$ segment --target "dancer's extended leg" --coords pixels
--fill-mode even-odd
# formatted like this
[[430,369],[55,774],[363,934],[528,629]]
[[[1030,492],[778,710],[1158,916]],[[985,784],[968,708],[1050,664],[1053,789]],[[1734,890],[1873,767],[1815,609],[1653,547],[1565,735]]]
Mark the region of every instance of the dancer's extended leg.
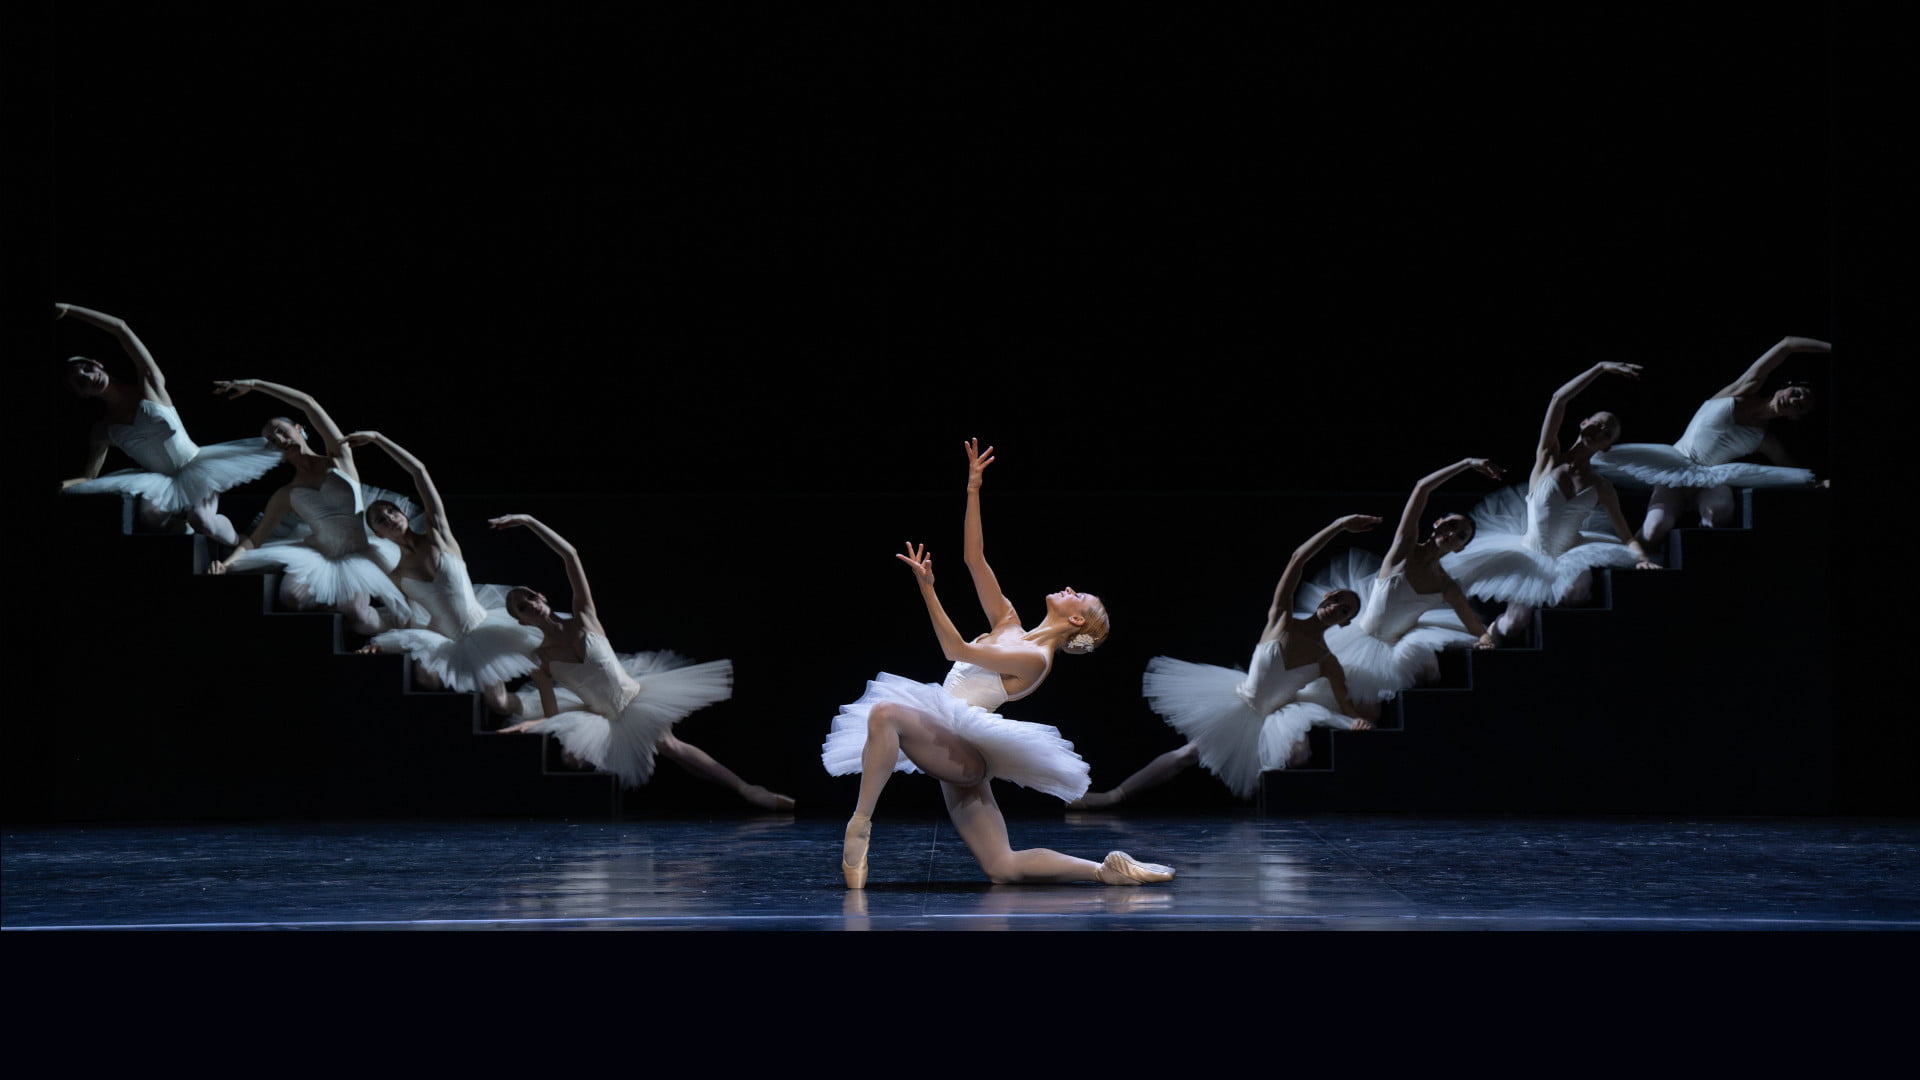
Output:
[[790,797],[772,792],[758,785],[750,785],[707,753],[669,734],[663,737],[656,745],[657,753],[675,762],[695,775],[733,791],[754,805],[771,810],[793,810],[794,800]]
[[1101,864],[1042,848],[1012,850],[1003,816],[993,797],[990,780],[984,779],[968,785],[942,781],[942,790],[955,828],[989,877],[995,884],[1092,881],[1110,885],[1131,885],[1170,880],[1175,874],[1167,867],[1137,862],[1122,852],[1111,852]]
[[1099,809],[1119,804],[1127,798],[1167,782],[1184,770],[1198,763],[1198,749],[1189,743],[1177,749],[1164,753],[1108,791],[1096,793],[1090,792],[1067,805],[1072,809]]
[[1100,864],[1041,848],[1014,851],[1011,847],[1004,819],[993,797],[989,779],[967,784],[942,782],[942,789],[950,816],[956,829],[991,881],[996,883],[1098,881]]

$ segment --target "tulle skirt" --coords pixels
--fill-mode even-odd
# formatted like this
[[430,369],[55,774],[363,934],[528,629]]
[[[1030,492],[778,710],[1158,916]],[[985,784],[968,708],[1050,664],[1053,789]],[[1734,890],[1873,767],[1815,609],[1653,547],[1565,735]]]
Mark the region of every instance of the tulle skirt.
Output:
[[[557,684],[554,691],[559,712],[539,723],[533,730],[553,733],[568,752],[602,770],[615,774],[625,788],[644,786],[654,771],[657,745],[675,724],[697,710],[730,698],[732,691],[732,663],[726,659],[693,664],[674,652],[664,651],[617,655],[622,666],[638,685],[638,693],[613,717],[591,710],[577,694]],[[539,718],[543,709],[537,687],[529,686],[518,692],[520,715]]]
[[[882,701],[903,705],[937,718],[978,751],[986,762],[988,775],[1070,801],[1085,795],[1089,785],[1089,766],[1053,726],[1012,720],[949,695],[942,687],[882,672],[871,681],[860,700],[842,707],[823,746],[822,761],[827,771],[833,776],[861,773],[869,711]],[[894,771],[911,773],[920,771],[902,752],[895,761]]]
[[307,590],[319,605],[336,606],[355,596],[364,595],[377,599],[397,613],[410,611],[405,596],[389,577],[389,570],[399,562],[397,545],[375,538],[365,550],[329,555],[303,541],[277,541],[237,553],[229,564],[229,571],[277,571]]
[[1362,611],[1352,624],[1327,628],[1325,642],[1344,670],[1350,701],[1371,715],[1378,705],[1399,691],[1438,677],[1438,652],[1448,648],[1473,646],[1478,639],[1467,631],[1458,614],[1441,599],[1420,612],[1413,627],[1391,641],[1368,632],[1361,624],[1369,621],[1369,606],[1380,601],[1374,583],[1382,562],[1377,555],[1357,549],[1348,549],[1345,559],[1337,555],[1296,596],[1296,616],[1309,617],[1323,595],[1334,589],[1349,589],[1362,599]]
[[282,454],[258,437],[200,447],[197,454],[172,474],[138,469],[121,470],[68,487],[66,492],[87,494],[116,493],[139,496],[150,506],[166,514],[181,512],[222,492],[262,476],[283,461]]
[[[1565,599],[1588,571],[1603,567],[1631,569],[1638,565],[1638,556],[1613,534],[1583,525],[1574,544],[1557,555],[1528,544],[1526,495],[1524,487],[1510,487],[1489,495],[1472,512],[1478,530],[1467,549],[1443,557],[1442,566],[1470,595],[1478,598],[1537,607],[1549,606]],[[1597,510],[1586,521],[1591,525],[1606,520],[1603,512]]]
[[[1359,708],[1371,710],[1400,691],[1438,678],[1438,652],[1448,648],[1472,646],[1478,639],[1461,627],[1419,625],[1392,642],[1367,634],[1355,625],[1330,628],[1324,638],[1344,670],[1350,700]],[[1458,623],[1458,616],[1449,610],[1444,613]]]
[[386,652],[404,653],[418,666],[450,689],[471,693],[531,673],[538,665],[533,655],[542,642],[541,631],[520,624],[501,612],[490,612],[486,620],[454,639],[429,628],[412,628],[386,631],[373,638],[371,643]]
[[1646,486],[1663,485],[1670,488],[1707,489],[1722,486],[1757,488],[1811,486],[1817,480],[1811,470],[1738,461],[1715,465],[1700,465],[1673,446],[1658,444],[1625,444],[1615,446],[1593,458],[1593,464],[1601,474],[1617,482]]
[[1143,693],[1154,710],[1193,745],[1203,766],[1220,778],[1239,798],[1250,798],[1256,793],[1261,771],[1286,768],[1295,748],[1313,725],[1350,729],[1352,720],[1336,712],[1331,690],[1324,678],[1311,682],[1289,702],[1266,714],[1256,711],[1239,692],[1248,675],[1236,669],[1155,656],[1149,663],[1143,678]]

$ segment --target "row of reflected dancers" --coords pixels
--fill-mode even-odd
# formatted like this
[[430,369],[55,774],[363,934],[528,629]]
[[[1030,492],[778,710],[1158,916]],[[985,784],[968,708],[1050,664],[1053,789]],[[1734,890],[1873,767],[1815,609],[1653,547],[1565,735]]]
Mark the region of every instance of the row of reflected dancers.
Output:
[[[1652,550],[1692,504],[1704,525],[1727,524],[1735,487],[1808,486],[1824,483],[1786,461],[1767,425],[1807,414],[1815,398],[1803,382],[1767,390],[1776,370],[1794,353],[1828,353],[1826,342],[1786,337],[1702,405],[1676,444],[1619,444],[1620,420],[1597,411],[1564,436],[1570,404],[1602,377],[1638,379],[1637,364],[1597,363],[1551,395],[1527,484],[1495,491],[1468,515],[1444,514],[1421,534],[1428,500],[1445,482],[1471,470],[1499,480],[1503,469],[1487,459],[1464,459],[1420,479],[1405,505],[1384,560],[1352,548],[1308,580],[1308,565],[1342,533],[1372,530],[1381,518],[1349,514],[1299,544],[1285,567],[1247,670],[1156,656],[1142,678],[1146,699],[1187,741],[1105,792],[1090,792],[1089,766],[1055,728],[999,715],[1043,684],[1058,653],[1090,653],[1106,640],[1110,620],[1099,597],[1067,588],[1045,597],[1045,616],[1030,629],[1001,590],[985,555],[979,493],[995,452],[969,439],[962,557],[990,630],[964,636],[940,603],[929,550],[913,543],[895,557],[911,571],[950,671],[940,686],[882,672],[834,718],[821,759],[831,775],[859,774],[859,795],[843,839],[842,872],[849,888],[865,887],[874,811],[893,772],[923,772],[939,781],[955,827],[992,881],[1138,884],[1171,880],[1173,870],[1114,851],[1097,863],[1045,849],[1013,849],[990,785],[996,777],[1056,796],[1075,808],[1108,808],[1198,763],[1246,798],[1263,772],[1303,764],[1312,726],[1365,731],[1392,695],[1431,676],[1446,647],[1494,648],[1524,632],[1536,608],[1584,600],[1595,568],[1658,568]],[[283,602],[296,608],[333,607],[370,640],[367,651],[404,653],[427,684],[478,693],[494,711],[519,718],[507,732],[552,732],[571,755],[638,787],[662,755],[768,809],[791,809],[792,799],[747,782],[671,732],[679,719],[731,695],[730,662],[689,663],[671,653],[615,654],[576,549],[548,525],[519,513],[492,519],[494,529],[527,528],[561,558],[573,596],[566,614],[533,589],[473,585],[430,474],[418,458],[379,432],[344,432],[308,393],[258,379],[214,383],[227,398],[262,392],[302,415],[270,420],[260,438],[200,447],[187,438],[156,362],[122,319],[63,303],[55,312],[113,333],[134,365],[134,379],[113,378],[97,359],[70,358],[68,384],[106,406],[84,478],[65,482],[68,490],[137,495],[141,524],[154,529],[180,521],[233,550],[209,572],[278,571]],[[294,471],[248,537],[218,512],[218,494],[284,463]],[[411,476],[419,499],[367,498],[352,453],[365,445],[379,448]],[[1624,516],[1612,481],[1652,488],[1648,514],[1636,532]],[[139,467],[100,477],[108,445],[120,447]],[[1483,624],[1468,598],[1506,605],[1492,625]],[[509,694],[506,684],[524,675],[531,685]],[[1772,464],[1743,461],[1759,450]]]

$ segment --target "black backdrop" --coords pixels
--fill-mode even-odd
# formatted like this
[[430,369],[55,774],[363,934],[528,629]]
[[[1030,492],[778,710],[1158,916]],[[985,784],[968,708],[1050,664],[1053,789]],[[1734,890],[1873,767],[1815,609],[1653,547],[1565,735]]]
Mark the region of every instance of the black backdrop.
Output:
[[[30,284],[11,299],[21,371],[8,422],[32,499],[79,462],[87,409],[59,394],[55,357],[103,347],[90,330],[35,322],[55,299],[125,315],[154,350],[201,440],[249,434],[269,408],[199,398],[206,379],[257,376],[310,389],[347,428],[379,428],[412,447],[474,508],[459,526],[475,562],[558,588],[545,554],[476,524],[535,497],[571,497],[555,524],[583,540],[613,630],[647,620],[783,644],[841,700],[901,642],[934,650],[891,545],[908,535],[933,544],[958,611],[959,440],[976,432],[1004,454],[990,475],[990,546],[1017,598],[1066,584],[1133,595],[1233,591],[1222,645],[1183,649],[1177,628],[1162,628],[1153,650],[1233,662],[1265,602],[1260,590],[1311,522],[1276,513],[1270,530],[1219,536],[1217,520],[1154,521],[1151,557],[1103,558],[1138,522],[1196,490],[1282,503],[1287,493],[1355,491],[1357,508],[1390,514],[1413,477],[1460,456],[1484,453],[1523,470],[1547,394],[1601,358],[1646,364],[1644,382],[1602,384],[1579,405],[1619,411],[1632,439],[1673,439],[1694,406],[1784,333],[1839,339],[1843,359],[1804,365],[1834,407],[1790,434],[1796,453],[1865,490],[1868,422],[1887,406],[1868,367],[1886,311],[1875,257],[1885,239],[1898,45],[1876,27],[1802,11],[1721,20],[1702,12],[1348,13],[1147,22],[1048,13],[983,17],[904,12],[873,20],[576,5],[535,17],[492,10],[340,3],[306,19],[206,4],[140,8],[72,1],[38,8],[41,33],[16,40],[35,106],[11,168],[13,251]],[[690,534],[712,553],[694,575],[663,564]],[[1904,764],[1861,771],[1860,789],[1904,790]],[[397,485],[400,475],[365,454],[368,478]],[[33,582],[56,605],[58,562]],[[1890,650],[1864,631],[1848,648]]]

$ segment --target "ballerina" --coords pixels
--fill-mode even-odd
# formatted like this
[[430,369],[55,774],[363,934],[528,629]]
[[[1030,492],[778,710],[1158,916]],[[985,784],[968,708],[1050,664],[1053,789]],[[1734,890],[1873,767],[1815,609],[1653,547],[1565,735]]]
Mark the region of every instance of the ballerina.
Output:
[[963,556],[991,629],[971,641],[962,638],[937,598],[931,554],[910,542],[900,559],[912,569],[944,656],[955,663],[942,686],[881,672],[858,701],[842,707],[823,747],[822,761],[830,775],[861,774],[859,797],[843,839],[842,872],[849,889],[865,888],[872,813],[893,771],[921,771],[939,780],[954,827],[991,881],[998,883],[1096,882],[1124,886],[1172,879],[1171,868],[1140,862],[1117,850],[1098,863],[1046,849],[1013,850],[990,784],[997,777],[1071,801],[1087,789],[1087,765],[1053,727],[1003,718],[994,709],[1029,696],[1049,675],[1056,652],[1089,653],[1108,636],[1109,620],[1099,598],[1067,588],[1046,597],[1046,617],[1032,630],[1025,629],[985,559],[979,498],[984,470],[995,458],[992,446],[982,454],[975,439],[965,444],[969,462]]
[[[288,387],[259,380],[216,381],[214,392],[234,399],[256,390],[291,405],[307,417],[323,440],[324,454],[312,451],[303,426],[284,416],[269,421],[263,434],[294,470],[294,480],[275,492],[253,534],[240,540],[234,552],[209,566],[209,574],[256,570],[282,570],[281,602],[300,611],[326,605],[344,614],[355,633],[371,637],[385,626],[372,601],[377,598],[397,613],[406,611],[406,597],[387,574],[399,554],[390,542],[370,538],[363,522],[364,498],[350,447],[336,424],[311,396]],[[298,513],[312,530],[302,539],[268,541],[289,509]]]
[[[109,377],[101,361],[82,356],[69,357],[67,380],[77,394],[102,400],[107,416],[94,430],[84,475],[63,481],[61,490],[73,493],[117,493],[138,496],[137,516],[142,528],[158,531],[172,529],[183,517],[195,532],[230,547],[239,541],[235,528],[218,509],[220,493],[265,474],[282,461],[281,453],[261,437],[200,446],[191,440],[167,391],[165,378],[148,349],[124,320],[85,307],[55,303],[55,320],[70,317],[113,334],[137,369],[138,385]],[[109,446],[119,448],[141,466],[100,476]]]
[[[1647,547],[1660,543],[1691,501],[1703,527],[1723,525],[1733,520],[1733,487],[1789,487],[1826,486],[1811,471],[1792,466],[1785,452],[1766,427],[1776,419],[1798,420],[1814,408],[1812,387],[1792,382],[1770,395],[1763,392],[1767,378],[1790,356],[1799,353],[1830,354],[1831,344],[1811,338],[1785,337],[1754,362],[1739,378],[1702,403],[1677,444],[1619,444],[1594,457],[1595,468],[1615,481],[1653,485],[1649,508],[1637,538]],[[1757,451],[1774,463],[1762,465],[1737,460]]]
[[670,652],[615,655],[596,608],[582,562],[575,548],[555,531],[530,515],[512,514],[489,520],[493,529],[528,528],[562,558],[573,595],[571,617],[556,616],[544,595],[522,586],[509,591],[506,609],[519,623],[541,631],[531,695],[523,690],[515,710],[524,713],[539,709],[540,716],[503,729],[503,733],[552,732],[572,756],[617,776],[625,787],[639,787],[651,779],[657,754],[674,761],[695,775],[733,791],[753,805],[767,810],[792,811],[794,799],[746,782],[707,753],[671,734],[673,725],[695,711],[731,697],[732,667],[730,659],[693,664]]
[[[1581,421],[1574,442],[1563,447],[1559,433],[1570,401],[1605,373],[1637,380],[1641,366],[1603,361],[1555,390],[1544,418],[1527,491],[1509,487],[1486,498],[1472,513],[1478,527],[1473,549],[1445,555],[1441,566],[1473,596],[1507,605],[1494,627],[1494,642],[1503,643],[1529,626],[1534,608],[1584,600],[1589,595],[1594,567],[1658,569],[1658,565],[1629,528],[1612,485],[1593,468],[1592,457],[1617,442],[1621,422],[1611,412],[1599,411]],[[1613,535],[1583,529],[1583,523],[1597,509],[1603,510],[1613,529]]]
[[1420,480],[1409,496],[1384,563],[1368,553],[1350,549],[1344,575],[1321,574],[1315,580],[1322,590],[1338,588],[1366,589],[1358,618],[1350,625],[1331,628],[1325,635],[1329,647],[1344,669],[1350,698],[1365,717],[1376,720],[1380,704],[1406,688],[1437,676],[1437,653],[1452,646],[1494,647],[1492,635],[1471,607],[1464,591],[1442,566],[1443,557],[1465,549],[1477,529],[1471,517],[1451,513],[1436,520],[1427,539],[1419,539],[1420,521],[1432,492],[1450,478],[1470,469],[1499,480],[1503,469],[1486,459],[1468,458],[1437,471]]
[[1310,614],[1296,614],[1293,603],[1307,565],[1338,533],[1367,531],[1382,521],[1377,516],[1349,515],[1333,521],[1295,549],[1276,587],[1267,622],[1246,671],[1158,656],[1148,662],[1142,689],[1153,709],[1188,740],[1183,747],[1161,755],[1114,788],[1069,803],[1075,809],[1103,809],[1163,783],[1197,763],[1215,774],[1241,799],[1254,796],[1262,771],[1302,766],[1310,755],[1306,734],[1313,725],[1348,730],[1369,730],[1372,726],[1349,699],[1343,667],[1325,640],[1332,629],[1350,623],[1360,611],[1360,598],[1351,588],[1326,591]]
[[490,710],[504,714],[513,710],[505,682],[533,672],[538,665],[533,656],[543,637],[537,629],[519,624],[506,612],[504,588],[485,586],[492,603],[484,602],[474,587],[440,495],[423,462],[379,432],[356,432],[345,437],[347,447],[376,445],[411,475],[422,504],[423,532],[412,531],[405,509],[390,499],[374,499],[365,511],[366,522],[375,535],[396,545],[400,555],[389,576],[411,602],[416,626],[382,632],[360,651],[367,653],[398,652],[411,657],[416,680],[428,688],[480,693]]

